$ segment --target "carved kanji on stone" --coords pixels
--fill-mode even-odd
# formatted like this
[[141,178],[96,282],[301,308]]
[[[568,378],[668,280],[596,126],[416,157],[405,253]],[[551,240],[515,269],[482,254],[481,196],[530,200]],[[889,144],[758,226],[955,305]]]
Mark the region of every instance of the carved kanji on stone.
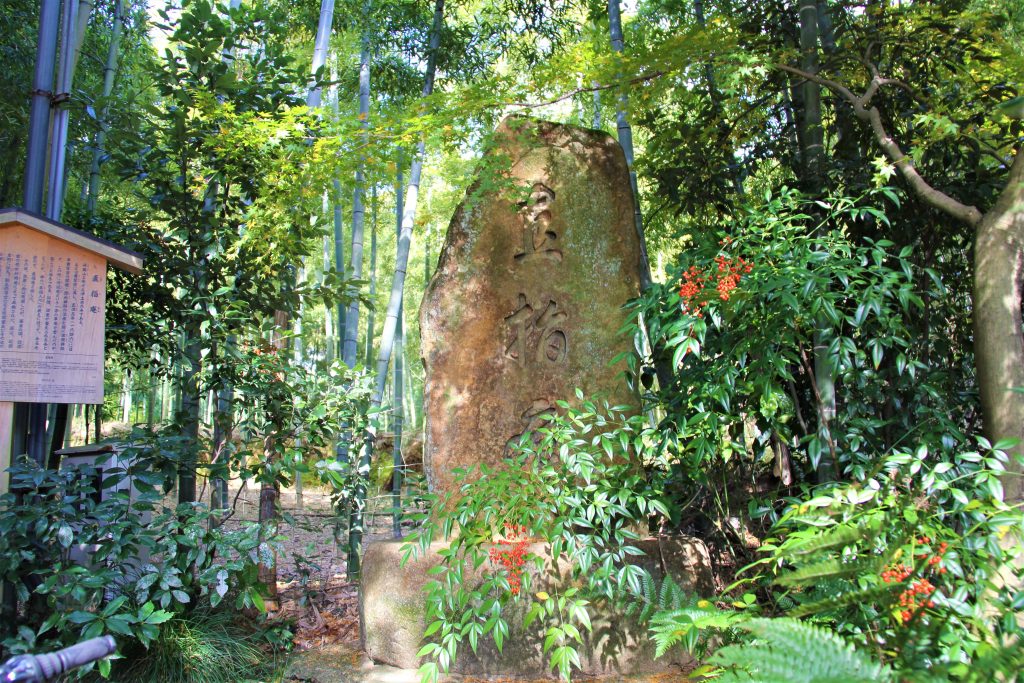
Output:
[[490,161],[501,158],[509,187],[523,188],[528,196],[512,196],[504,190],[480,192],[478,185],[452,219],[434,276],[424,296],[421,312],[421,348],[426,370],[424,468],[431,491],[448,492],[456,487],[454,470],[481,465],[500,466],[520,437],[536,444],[538,434],[558,412],[554,406],[561,398],[575,404],[576,388],[619,405],[636,404],[636,398],[621,379],[624,363],[612,363],[630,344],[619,332],[628,314],[623,306],[639,293],[639,250],[628,171],[620,146],[605,133],[526,119],[511,119],[498,129]]
[[551,204],[555,201],[555,192],[543,183],[537,182],[533,184],[529,201],[521,204],[520,213],[523,219],[522,230],[522,250],[515,254],[515,261],[522,261],[535,258],[548,259],[555,262],[562,262],[562,252],[555,246],[559,236],[552,226]]
[[518,296],[518,308],[504,320],[511,333],[511,338],[505,349],[505,355],[517,361],[520,366],[525,366],[529,357],[538,363],[546,362],[557,363],[565,360],[568,350],[568,341],[565,331],[561,328],[568,316],[564,311],[560,311],[555,301],[549,300],[544,308],[538,312],[529,304],[525,295],[521,293]]
[[546,398],[533,399],[527,408],[521,413],[520,420],[524,429],[507,441],[507,447],[510,451],[519,443],[525,434],[530,433],[530,442],[535,445],[540,442],[541,436],[538,431],[550,424],[555,413],[555,405]]

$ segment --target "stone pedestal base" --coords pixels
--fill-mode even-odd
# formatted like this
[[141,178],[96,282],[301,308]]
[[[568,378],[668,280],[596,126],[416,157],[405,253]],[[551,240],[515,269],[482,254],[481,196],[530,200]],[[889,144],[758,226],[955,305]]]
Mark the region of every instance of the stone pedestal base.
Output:
[[[425,586],[432,578],[428,571],[442,562],[436,551],[447,546],[435,543],[428,555],[401,566],[401,541],[384,541],[370,544],[363,559],[360,604],[363,645],[372,661],[407,669],[416,669],[422,662],[416,655],[423,644]],[[656,660],[647,628],[604,603],[591,603],[590,610],[593,632],[584,634],[584,643],[580,650],[584,676],[620,676],[691,668],[694,662],[682,652],[671,652]],[[526,630],[522,625],[532,597],[525,596],[516,604],[509,604],[503,613],[510,625],[510,634],[500,654],[489,638],[481,642],[475,656],[466,641],[461,645],[451,672],[464,674],[542,677],[550,674],[542,647],[545,632],[549,625],[536,621]],[[708,551],[701,541],[686,536],[666,539],[646,539],[635,544],[647,554],[633,560],[648,569],[659,582],[666,571],[685,591],[708,597],[713,591]],[[539,577],[530,562],[532,591],[545,591],[554,596],[571,586],[565,556],[557,565],[548,559],[545,572]],[[550,559],[548,546],[538,543],[530,545],[529,553]],[[480,579],[478,575],[465,578],[470,582]]]

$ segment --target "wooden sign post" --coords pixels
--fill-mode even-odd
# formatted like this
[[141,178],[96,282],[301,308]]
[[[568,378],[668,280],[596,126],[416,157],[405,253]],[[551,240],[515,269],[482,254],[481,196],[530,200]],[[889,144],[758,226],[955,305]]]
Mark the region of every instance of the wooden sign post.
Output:
[[0,209],[0,494],[8,489],[6,469],[11,465],[12,411],[14,402],[99,404],[103,401],[106,272],[108,263],[132,273],[142,273],[142,257],[128,249],[22,209]]

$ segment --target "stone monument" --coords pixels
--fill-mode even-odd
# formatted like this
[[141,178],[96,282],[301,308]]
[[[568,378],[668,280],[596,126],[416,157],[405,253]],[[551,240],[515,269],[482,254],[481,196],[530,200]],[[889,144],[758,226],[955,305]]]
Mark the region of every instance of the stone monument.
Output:
[[508,454],[508,446],[527,432],[543,427],[559,400],[573,400],[576,387],[589,396],[600,394],[612,404],[637,405],[621,376],[626,364],[609,364],[629,343],[619,332],[627,316],[622,306],[639,293],[640,248],[634,222],[634,207],[625,158],[617,142],[602,132],[515,117],[501,123],[486,159],[500,161],[502,169],[485,171],[498,191],[478,196],[479,184],[471,190],[451,222],[436,271],[426,291],[420,312],[421,350],[426,372],[424,407],[427,423],[423,466],[431,489],[440,492],[451,490],[453,469],[483,463],[494,465]]
[[[626,365],[611,362],[630,342],[618,332],[628,316],[622,306],[639,293],[640,252],[627,166],[621,147],[604,132],[515,117],[498,126],[493,146],[485,155],[480,176],[452,219],[436,271],[424,296],[420,316],[422,354],[426,371],[424,468],[432,491],[442,493],[454,490],[454,470],[481,464],[500,465],[514,443],[546,425],[561,399],[573,404],[577,387],[587,396],[600,395],[611,404],[635,406],[638,402],[621,375]],[[362,564],[360,604],[363,646],[372,660],[404,668],[417,668],[425,625],[423,589],[445,543],[435,543],[434,552],[403,565],[400,541],[382,541],[369,545]],[[693,662],[679,653],[656,660],[646,629],[609,606],[592,605],[593,632],[586,634],[580,654],[582,674],[612,676],[685,666]],[[454,673],[543,677],[548,671],[539,623],[523,627],[525,609],[521,603],[509,615],[512,631],[502,653],[483,643],[475,655],[465,646],[451,666]],[[704,594],[712,589],[707,549],[695,539],[643,539],[637,544],[647,555],[636,559],[657,578],[669,573],[683,589]],[[573,581],[567,559],[555,562],[546,544],[533,542],[528,553],[546,559],[542,575],[531,568],[532,585],[557,594]]]

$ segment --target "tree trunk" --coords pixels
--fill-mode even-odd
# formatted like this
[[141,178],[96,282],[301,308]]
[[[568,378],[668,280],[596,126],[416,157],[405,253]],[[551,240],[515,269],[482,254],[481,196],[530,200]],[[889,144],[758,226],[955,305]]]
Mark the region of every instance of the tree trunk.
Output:
[[[334,231],[335,265],[336,272],[340,275],[345,274],[345,266],[342,197],[342,185],[340,179],[336,177],[333,181],[334,199]],[[339,302],[336,309],[335,327],[336,343],[335,355],[339,359],[343,359],[343,345],[347,332],[346,308]],[[339,98],[336,84],[332,89],[332,106],[336,117],[339,112]],[[339,441],[337,449],[338,458],[347,457],[347,453],[343,452]],[[336,66],[332,63],[332,82],[338,80]]]
[[[54,70],[56,59],[57,36],[60,22],[60,0],[41,0],[36,60],[29,118],[29,128],[24,175],[23,208],[36,213],[42,213],[47,156],[46,151],[49,138]],[[45,431],[46,406],[39,404],[30,404],[15,412],[16,420],[12,429],[29,435],[26,443],[28,456],[42,467],[46,463],[45,439],[31,437]]]
[[[315,77],[318,71],[324,67],[328,52],[334,12],[334,0],[322,0],[316,35],[314,45],[314,49],[311,66],[311,77]],[[307,106],[311,108],[320,107],[323,89],[314,83],[310,88],[307,95]]]
[[1021,312],[1024,277],[1024,147],[1017,150],[1007,185],[992,209],[985,213],[976,230],[974,252],[973,324],[976,363],[985,434],[993,441],[1010,438],[1019,440],[1017,444],[1007,450],[1011,458],[1008,475],[1004,479],[1005,501],[1015,504],[1024,500],[1024,485],[1019,458],[1024,457],[1024,381],[1024,341]]
[[196,470],[198,458],[200,417],[199,412],[199,379],[201,351],[201,338],[198,330],[187,330],[185,334],[183,363],[179,388],[179,397],[180,414],[178,418],[184,442],[185,453],[179,469],[178,486],[178,503],[192,503],[196,501]]
[[[53,470],[58,470],[60,465],[60,457],[56,455],[56,452],[64,448],[67,438],[68,426],[68,417],[69,413],[67,404],[59,404],[54,407],[54,414],[50,431],[51,435],[47,468]],[[62,406],[65,410],[59,410]]]
[[46,164],[46,152],[49,135],[51,103],[60,16],[60,0],[41,0],[36,61],[32,89],[25,171],[23,206],[30,211],[42,214]]
[[154,431],[155,423],[156,408],[158,397],[158,380],[154,376],[151,367],[146,373],[147,391],[145,418],[148,432],[152,433]]
[[121,406],[122,410],[121,419],[122,423],[130,424],[131,420],[132,398],[132,378],[131,374],[128,370],[124,370],[122,380],[122,395]]
[[[350,266],[352,277],[358,280],[362,277],[365,212],[364,201],[364,164],[361,159],[356,172],[353,211],[352,234]],[[364,141],[368,142],[368,125],[370,93],[370,54],[368,33],[364,33],[362,41],[360,70],[359,75],[359,114]],[[358,360],[359,318],[359,300],[353,300],[349,306],[346,322],[347,326],[343,350],[343,360],[349,368],[355,367]]]
[[[627,164],[631,189],[634,201],[634,222],[639,244],[640,256],[639,271],[641,293],[651,287],[652,281],[643,223],[643,219],[636,172],[634,165],[634,153],[631,126],[626,115],[627,97],[624,90],[618,99],[616,114],[618,141],[623,150]],[[608,9],[611,45],[614,52],[621,54],[624,50],[624,45],[619,0],[608,0]],[[673,370],[659,349],[653,349],[652,356],[660,387],[667,388],[672,383]],[[645,326],[643,319],[637,321],[641,328]]]
[[[260,532],[262,542],[276,536],[279,513],[280,488],[276,476],[271,481],[265,477],[261,483],[259,499],[258,521],[261,527]],[[277,600],[277,570],[275,553],[268,564],[262,561],[262,555],[257,567],[258,580],[266,586],[270,600]],[[274,419],[271,433],[264,437],[264,456],[268,470],[274,471],[278,455],[278,444],[284,430]],[[274,330],[273,345],[280,357],[283,359],[287,344],[283,331],[288,327],[288,313],[278,309],[274,314]]]
[[[353,210],[351,251],[349,264],[352,277],[357,280],[362,278],[364,226],[365,218],[364,195],[364,160],[361,158],[356,171]],[[369,141],[370,62],[369,29],[367,27],[362,36],[360,58],[359,83],[359,114],[364,143]],[[342,351],[342,358],[347,368],[354,368],[358,361],[359,331],[359,301],[355,298],[350,304],[346,313],[344,341]],[[338,460],[347,463],[352,439],[348,426],[343,424],[337,448]],[[350,513],[350,536],[354,517],[356,510],[352,509]],[[369,1],[364,6],[364,17],[369,17]]]
[[[303,332],[304,302],[300,302],[299,312],[293,324],[293,334],[292,341],[293,347],[292,362],[295,367],[301,368],[304,361],[303,355],[304,351],[302,338]],[[296,508],[300,510],[304,509],[302,471],[301,464],[297,464],[293,470],[293,474]],[[306,274],[304,263],[299,272],[299,285],[305,283]],[[301,449],[302,437],[298,432],[295,437],[295,445],[297,449]],[[294,400],[297,405],[299,399],[297,395]]]
[[[394,434],[393,449],[392,498],[392,508],[393,534],[395,538],[401,538],[401,490],[404,472],[404,460],[402,455],[403,409],[404,397],[403,393],[404,385],[403,379],[404,365],[403,361],[404,341],[403,319],[404,297],[400,307],[399,318],[396,327],[396,343],[394,384],[393,393],[393,423],[392,430]],[[402,215],[403,211],[402,200],[403,178],[401,166],[397,169],[395,189],[396,201],[396,243],[401,234]],[[425,248],[425,260],[427,256]]]
[[[652,284],[649,261],[647,252],[636,172],[634,166],[634,153],[631,128],[626,113],[626,95],[622,94],[619,99],[616,115],[618,138],[626,158],[634,201],[634,220],[640,247],[640,279],[641,291],[645,290]],[[612,49],[619,54],[624,51],[624,45],[619,0],[608,0],[608,9]]]
[[[336,178],[333,183],[335,193],[334,216],[334,233],[335,267],[337,274],[342,275],[346,273],[344,246],[344,238],[342,214],[341,195],[342,186],[340,180]],[[343,346],[348,327],[347,312],[342,304],[338,303],[336,309],[336,327],[335,332],[337,340],[337,345],[335,354],[337,358],[343,360]]]
[[[325,306],[324,313],[324,360],[328,366],[332,363],[335,355],[335,344],[334,336],[333,315],[329,306]],[[323,270],[325,274],[330,268],[330,252],[329,237],[324,234],[322,248]]]
[[[813,349],[815,396],[818,407],[818,437],[823,446],[816,464],[818,481],[832,480],[836,474],[836,467],[831,429],[836,413],[833,360],[828,352],[831,337],[829,320],[820,312],[815,321]],[[824,161],[824,135],[821,112],[821,86],[813,81],[805,80],[801,88],[803,110],[801,138],[803,144],[802,157],[804,164],[801,174],[805,192],[815,198],[821,193]],[[803,70],[809,73],[817,73],[819,66],[818,43],[818,4],[816,0],[799,0],[800,42]]]
[[[418,400],[420,408],[421,420],[419,425],[421,432],[421,443],[426,444],[426,433],[427,427],[425,409],[425,371],[418,396]],[[424,239],[424,270],[423,291],[426,292],[432,275],[430,246],[429,241]]]
[[78,4],[73,46],[73,58],[71,66],[71,70],[72,78],[76,71],[78,62],[81,55],[81,49],[84,42],[91,13],[94,8],[94,3],[90,0],[80,0]]
[[[233,387],[226,381],[222,381],[217,391],[216,398],[216,410],[213,421],[212,452],[211,461],[218,463],[227,468],[226,460],[228,456],[233,428]],[[213,477],[211,483],[211,509],[216,510],[222,510],[228,508],[228,475]],[[236,343],[235,335],[229,335],[226,341],[227,356],[231,355]]]
[[54,96],[49,168],[49,186],[46,216],[60,222],[63,206],[66,173],[67,145],[69,111],[66,105],[71,93],[74,67],[77,60],[76,27],[80,8],[71,0],[65,0],[62,14],[61,41],[61,51],[56,82],[56,92]]

